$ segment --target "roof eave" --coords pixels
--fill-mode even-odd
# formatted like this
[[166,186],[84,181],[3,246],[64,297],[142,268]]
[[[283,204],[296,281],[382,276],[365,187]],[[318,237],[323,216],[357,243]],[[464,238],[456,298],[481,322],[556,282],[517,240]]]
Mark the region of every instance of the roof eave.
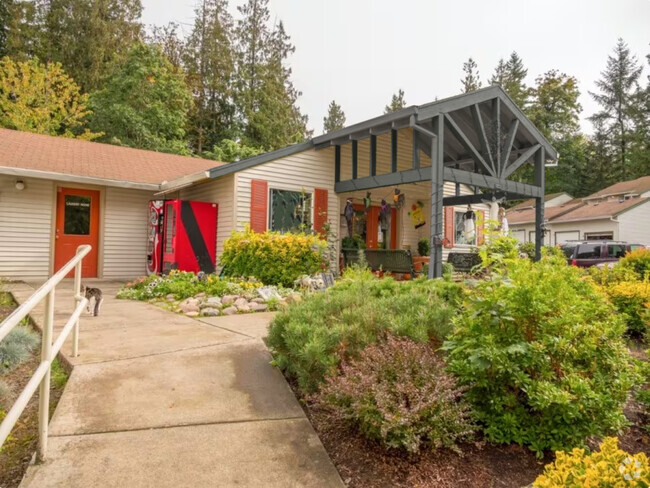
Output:
[[86,176],[36,170],[4,166],[0,166],[0,174],[28,178],[45,179],[73,183],[78,183],[138,190],[157,191],[160,189],[160,184],[125,181]]

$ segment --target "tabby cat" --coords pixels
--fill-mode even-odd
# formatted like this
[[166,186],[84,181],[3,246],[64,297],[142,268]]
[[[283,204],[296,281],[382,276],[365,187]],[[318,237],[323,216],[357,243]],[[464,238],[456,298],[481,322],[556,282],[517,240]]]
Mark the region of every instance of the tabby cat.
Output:
[[94,298],[94,307],[93,316],[98,316],[101,304],[103,300],[103,295],[102,291],[98,288],[88,287],[82,284],[82,291],[84,294],[86,299],[88,299],[87,310],[90,314],[91,311],[90,306],[90,300]]

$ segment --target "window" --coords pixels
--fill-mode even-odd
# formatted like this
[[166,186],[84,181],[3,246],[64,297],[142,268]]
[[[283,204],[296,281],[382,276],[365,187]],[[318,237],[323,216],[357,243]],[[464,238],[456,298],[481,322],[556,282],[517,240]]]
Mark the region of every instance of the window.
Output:
[[64,224],[64,234],[71,235],[90,235],[90,224],[91,202],[91,197],[74,195],[65,195]]
[[601,258],[601,244],[580,244],[577,251],[576,259],[586,259]]
[[613,238],[613,233],[611,232],[594,232],[592,233],[585,233],[585,240],[612,240]]
[[[456,211],[454,213],[455,218],[454,229],[455,234],[454,239],[455,244],[466,245],[473,245],[476,241],[476,223],[475,214],[472,212],[470,217],[469,212]],[[473,223],[473,227],[469,225],[468,219],[471,219]],[[466,223],[467,225],[467,231],[466,228]]]
[[300,192],[272,189],[270,193],[270,230],[284,232],[306,230],[311,227],[311,194]]
[[608,243],[607,248],[608,257],[613,258],[620,258],[624,257],[626,252],[625,245],[619,244],[609,244]]

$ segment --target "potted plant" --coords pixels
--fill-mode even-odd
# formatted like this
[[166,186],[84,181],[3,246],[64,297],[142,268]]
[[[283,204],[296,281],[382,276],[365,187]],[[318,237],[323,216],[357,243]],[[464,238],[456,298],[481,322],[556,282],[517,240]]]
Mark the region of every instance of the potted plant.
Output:
[[412,258],[413,260],[415,272],[421,273],[425,262],[428,266],[429,260],[430,244],[428,238],[423,238],[418,241],[418,245],[417,247],[419,256],[415,256]]

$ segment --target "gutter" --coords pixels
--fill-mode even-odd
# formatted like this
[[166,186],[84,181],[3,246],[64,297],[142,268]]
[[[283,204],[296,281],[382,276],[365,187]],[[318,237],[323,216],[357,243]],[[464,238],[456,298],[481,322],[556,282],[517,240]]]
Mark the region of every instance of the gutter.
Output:
[[13,167],[0,166],[0,174],[27,178],[46,179],[57,181],[105,186],[139,190],[156,191],[160,189],[160,185],[151,183],[140,183],[121,180],[116,180],[67,174],[37,170],[17,168]]
[[171,181],[163,181],[160,186],[160,191],[154,194],[156,196],[160,196],[186,188],[192,186],[197,183],[211,179],[210,178],[210,169],[181,177]]

